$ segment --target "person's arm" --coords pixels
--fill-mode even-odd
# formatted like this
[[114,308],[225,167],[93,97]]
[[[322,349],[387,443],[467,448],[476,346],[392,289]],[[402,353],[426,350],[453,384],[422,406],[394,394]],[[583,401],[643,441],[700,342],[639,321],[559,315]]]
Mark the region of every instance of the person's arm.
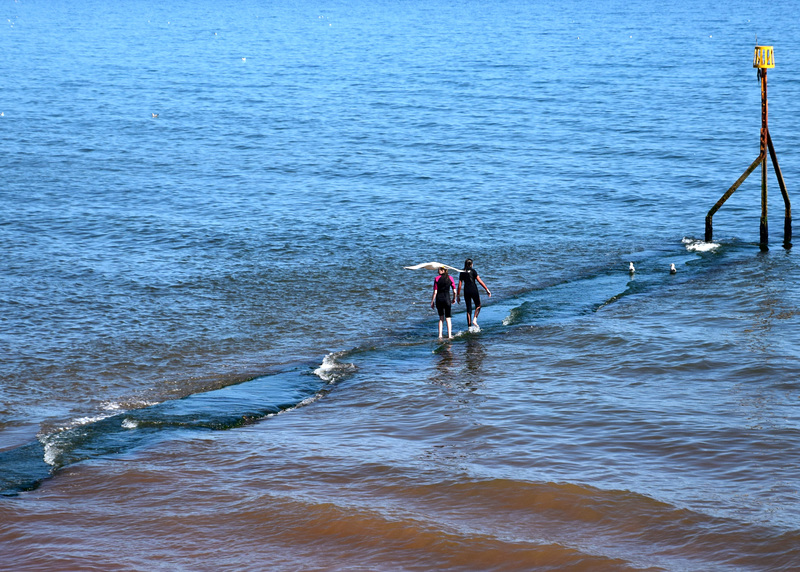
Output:
[[435,301],[437,293],[438,288],[437,287],[437,283],[438,282],[434,281],[434,286],[433,293],[431,301],[431,307],[432,309],[435,305]]
[[[453,296],[455,296],[456,295],[455,282],[453,278],[451,277],[450,276],[452,292]],[[452,298],[451,299],[452,301]]]
[[460,303],[460,295],[463,281],[462,280],[460,276],[459,280],[458,289],[456,295],[456,299],[457,303]]
[[479,276],[477,276],[476,279],[485,290],[490,298],[492,295],[488,288]]

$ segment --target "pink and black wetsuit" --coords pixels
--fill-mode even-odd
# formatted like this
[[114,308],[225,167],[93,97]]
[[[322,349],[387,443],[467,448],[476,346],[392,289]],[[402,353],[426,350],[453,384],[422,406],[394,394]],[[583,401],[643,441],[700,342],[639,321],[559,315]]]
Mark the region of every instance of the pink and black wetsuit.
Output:
[[451,287],[455,290],[455,284],[453,278],[449,275],[447,276],[448,280],[441,280],[444,275],[438,275],[434,281],[434,288],[436,293],[435,303],[439,317],[451,318]]

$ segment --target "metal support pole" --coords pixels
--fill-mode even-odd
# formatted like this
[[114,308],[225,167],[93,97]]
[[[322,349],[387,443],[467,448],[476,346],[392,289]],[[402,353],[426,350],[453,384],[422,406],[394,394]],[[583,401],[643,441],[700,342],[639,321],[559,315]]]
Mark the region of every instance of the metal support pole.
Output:
[[784,246],[790,246],[792,235],[792,225],[791,204],[776,154],[769,131],[767,131],[767,141],[769,152],[783,198],[785,206],[784,235]]
[[760,154],[740,177],[728,190],[709,211],[705,219],[705,242],[712,242],[713,229],[712,218],[716,212],[738,188],[751,173],[755,170],[758,165],[763,163],[764,159],[765,158]]
[[761,207],[760,230],[760,246],[766,249],[768,242],[768,220],[767,213],[768,209],[767,190],[767,159],[766,161],[768,127],[767,120],[768,116],[767,99],[767,69],[761,69],[761,120],[760,145],[760,154],[763,158],[762,162],[761,179]]

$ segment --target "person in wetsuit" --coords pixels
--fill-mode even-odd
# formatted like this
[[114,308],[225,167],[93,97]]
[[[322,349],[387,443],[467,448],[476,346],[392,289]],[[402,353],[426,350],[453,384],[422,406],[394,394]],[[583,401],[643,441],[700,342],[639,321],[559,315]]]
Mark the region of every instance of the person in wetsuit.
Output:
[[[458,291],[456,297],[457,303],[460,303],[460,299],[462,290],[462,283],[464,288],[464,299],[466,304],[468,327],[474,326],[478,327],[477,320],[481,307],[480,295],[477,284],[481,285],[490,298],[491,292],[479,276],[477,272],[473,267],[473,259],[467,258],[464,264],[464,270],[459,275]],[[472,304],[475,303],[474,319],[472,315]]]
[[434,281],[434,288],[431,303],[431,308],[436,307],[439,316],[438,327],[439,338],[442,338],[443,322],[446,318],[448,338],[452,338],[451,309],[452,300],[451,293],[455,296],[455,283],[452,277],[448,273],[447,268],[441,267],[438,270],[439,274]]

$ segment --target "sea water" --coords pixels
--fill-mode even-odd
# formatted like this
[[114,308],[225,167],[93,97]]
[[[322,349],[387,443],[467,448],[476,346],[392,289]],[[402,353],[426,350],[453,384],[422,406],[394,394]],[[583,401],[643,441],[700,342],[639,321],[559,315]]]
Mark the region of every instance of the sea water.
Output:
[[[760,178],[757,170],[714,216],[714,241],[704,243],[704,215],[758,155],[761,91],[751,64],[754,43],[774,45],[777,66],[769,72],[769,128],[791,197],[800,179],[800,33],[791,2],[402,2],[60,2],[21,0],[0,7],[0,137],[0,489],[0,561],[11,570],[207,570],[793,570],[800,566],[797,467],[800,463],[798,267],[794,250],[783,246],[783,201],[769,165],[769,249],[759,248]],[[454,307],[454,340],[437,340],[437,316],[430,306],[434,273],[402,267],[435,260],[460,268],[468,256],[493,294],[482,293],[481,332],[469,332],[463,303]]]

